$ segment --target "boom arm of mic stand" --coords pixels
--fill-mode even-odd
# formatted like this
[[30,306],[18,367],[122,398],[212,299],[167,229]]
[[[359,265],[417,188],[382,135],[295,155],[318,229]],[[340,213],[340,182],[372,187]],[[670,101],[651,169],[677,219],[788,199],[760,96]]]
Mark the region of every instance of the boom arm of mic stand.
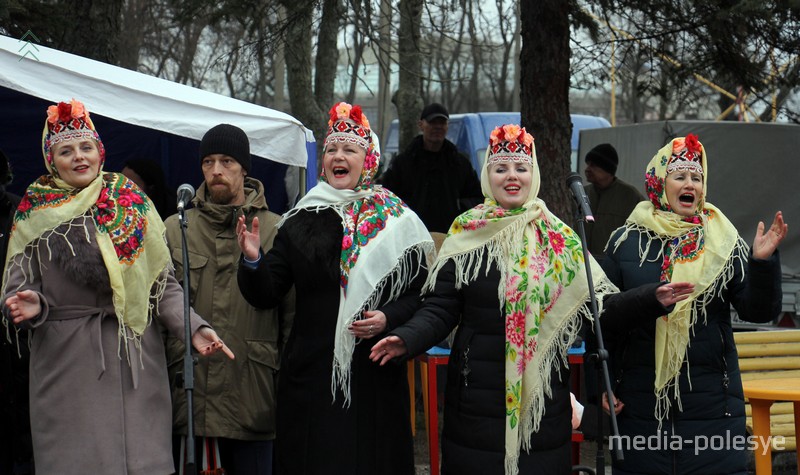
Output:
[[[602,382],[608,396],[610,408],[614,407],[616,401],[612,391],[607,361],[608,354],[604,346],[601,327],[597,307],[597,302],[595,293],[588,249],[586,240],[584,219],[580,211],[580,206],[577,206],[576,215],[577,226],[582,245],[586,273],[590,299],[590,309],[592,313],[594,333],[596,338],[598,366],[602,371]],[[603,452],[602,402],[602,392],[598,395],[598,415],[597,442],[597,470],[600,471],[605,466]],[[611,440],[619,440],[619,431],[615,412],[610,409],[611,430]],[[624,457],[620,446],[612,443],[609,448],[614,451],[614,456],[617,461],[623,461]]]
[[[190,313],[190,289],[189,260],[186,233],[187,222],[184,208],[178,212],[182,241],[183,282],[184,304],[184,344],[185,348],[183,370],[183,381],[187,404],[187,413],[186,458],[184,475],[197,475],[196,467],[193,412],[194,366],[195,361],[192,352]],[[183,464],[184,460],[179,462]]]

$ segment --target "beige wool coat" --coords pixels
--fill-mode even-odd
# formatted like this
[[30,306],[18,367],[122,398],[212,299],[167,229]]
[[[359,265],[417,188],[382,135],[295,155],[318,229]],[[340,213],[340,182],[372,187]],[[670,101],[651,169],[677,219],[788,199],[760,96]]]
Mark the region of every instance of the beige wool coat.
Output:
[[[183,336],[183,296],[181,288],[170,272],[164,294],[157,306],[158,314],[142,335],[140,349],[131,340],[120,342],[118,321],[114,313],[108,275],[94,237],[93,221],[88,217],[77,217],[69,227],[62,225],[58,231],[65,232],[72,250],[63,238],[53,235],[25,253],[33,259],[30,268],[19,265],[19,254],[10,266],[6,289],[15,290],[23,281],[22,288],[38,291],[43,307],[42,314],[24,325],[31,330],[30,383],[31,424],[36,471],[42,474],[122,474],[139,475],[168,474],[174,471],[171,449],[171,403],[164,346],[161,333],[165,330],[178,337]],[[192,332],[206,323],[192,313]],[[26,280],[23,269],[31,274]],[[83,226],[91,227],[88,234]]]

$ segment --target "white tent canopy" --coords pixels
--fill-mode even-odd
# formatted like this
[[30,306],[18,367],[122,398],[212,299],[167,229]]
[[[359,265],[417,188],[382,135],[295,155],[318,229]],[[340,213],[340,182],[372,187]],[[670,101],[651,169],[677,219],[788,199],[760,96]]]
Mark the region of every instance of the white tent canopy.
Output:
[[250,138],[251,154],[283,164],[304,167],[307,161],[306,143],[314,141],[313,133],[296,119],[284,113],[235,99],[56,50],[0,35],[0,86],[43,99],[55,102],[67,100],[64,91],[79,91],[81,100],[92,113],[127,123],[198,140],[212,127],[220,123],[232,123],[243,129]]

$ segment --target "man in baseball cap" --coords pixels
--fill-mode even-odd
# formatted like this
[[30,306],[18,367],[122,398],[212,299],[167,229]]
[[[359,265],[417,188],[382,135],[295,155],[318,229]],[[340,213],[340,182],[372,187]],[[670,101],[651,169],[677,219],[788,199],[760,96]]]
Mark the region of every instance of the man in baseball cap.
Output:
[[431,103],[423,108],[418,125],[421,132],[404,151],[395,157],[379,182],[402,198],[419,216],[430,231],[446,233],[456,216],[482,201],[483,197],[479,180],[466,155],[458,151],[455,145],[446,138],[448,128],[449,112],[441,103]]

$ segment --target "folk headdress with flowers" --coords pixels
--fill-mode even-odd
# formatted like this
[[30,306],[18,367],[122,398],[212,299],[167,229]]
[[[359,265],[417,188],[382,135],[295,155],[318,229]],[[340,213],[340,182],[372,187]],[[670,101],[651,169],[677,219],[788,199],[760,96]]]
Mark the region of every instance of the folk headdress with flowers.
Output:
[[[377,173],[380,157],[380,152],[375,141],[367,118],[360,105],[351,105],[345,102],[339,102],[330,109],[329,114],[328,129],[324,144],[337,143],[351,143],[363,148],[366,152],[364,164],[357,188],[366,188],[370,186]],[[323,172],[321,176],[322,181],[328,181]]]
[[92,139],[96,141],[100,155],[101,167],[105,159],[105,149],[87,110],[83,104],[73,98],[69,103],[62,102],[48,107],[47,114],[42,136],[42,148],[47,168],[57,177],[58,173],[53,164],[52,148],[57,144],[72,139]]
[[[505,323],[505,393],[506,397],[505,432],[505,474],[517,474],[520,449],[530,449],[530,435],[539,428],[547,397],[552,395],[550,381],[554,368],[565,363],[571,342],[576,338],[582,318],[592,318],[587,302],[589,295],[581,244],[577,234],[548,210],[544,202],[537,197],[540,186],[540,176],[533,137],[517,124],[508,124],[494,129],[481,174],[481,185],[486,199],[484,203],[458,216],[452,225],[424,287],[425,292],[432,290],[438,273],[449,260],[455,264],[456,284],[458,289],[484,275],[483,262],[500,270],[498,294]],[[524,206],[511,210],[501,208],[494,197],[489,178],[490,168],[504,162],[524,163],[531,166],[531,187]],[[601,296],[616,290],[592,258],[591,265],[595,276],[600,276],[594,288]]]
[[488,157],[489,164],[505,161],[520,163],[521,162],[533,164],[533,149],[534,139],[532,135],[527,132],[525,128],[515,124],[508,124],[496,127],[490,134],[489,152]]
[[672,141],[672,153],[667,166],[667,174],[677,171],[691,171],[703,174],[703,148],[696,135],[690,133],[684,138],[677,138]]
[[[342,242],[340,256],[340,298],[334,345],[332,390],[334,399],[341,391],[347,404],[350,400],[350,366],[356,341],[348,328],[353,321],[363,318],[363,310],[376,308],[380,301],[392,301],[405,291],[418,270],[413,262],[421,262],[433,254],[433,240],[421,220],[402,200],[389,190],[372,183],[378,168],[380,154],[377,138],[373,136],[367,119],[360,106],[339,102],[332,107],[329,114],[329,126],[324,145],[340,142],[354,144],[366,151],[361,177],[353,189],[337,189],[330,185],[323,170],[320,182],[291,210],[285,214],[278,227],[301,210],[318,212],[328,209],[335,211],[341,219]],[[410,259],[412,253],[418,257]]]
[[[652,158],[646,168],[645,185],[649,200],[641,202],[634,208],[618,238],[607,245],[614,250],[626,239],[638,240],[640,265],[653,257],[649,254],[652,249],[657,249],[661,264],[660,281],[665,282],[694,282],[695,289],[688,299],[676,304],[673,311],[656,322],[655,375],[656,417],[661,422],[669,412],[672,400],[681,405],[678,378],[688,350],[690,330],[700,317],[705,318],[707,304],[727,285],[735,265],[744,265],[742,258],[748,254],[748,247],[732,224],[719,209],[706,201],[708,173],[706,150],[693,133],[672,140],[663,146]],[[665,192],[668,174],[683,171],[702,173],[703,180],[702,195],[698,196],[697,213],[691,216],[683,216],[673,212]]]
[[[129,333],[136,339],[145,329],[151,316],[150,297],[160,295],[164,288],[170,258],[164,239],[164,227],[152,203],[134,183],[121,174],[102,172],[102,158],[105,154],[88,112],[81,103],[73,99],[69,104],[63,102],[48,108],[42,143],[45,164],[50,173],[39,178],[28,187],[16,212],[9,244],[7,263],[12,261],[28,271],[34,248],[42,241],[53,239],[68,239],[68,233],[54,231],[63,226],[69,228],[91,226],[88,230],[77,231],[84,240],[85,233],[94,230],[96,240],[110,277],[115,311],[120,323],[120,338],[126,338]],[[53,159],[53,148],[64,141],[96,139],[101,156],[101,163],[96,177],[84,188],[77,188],[59,177]],[[3,286],[5,290],[6,272]]]

